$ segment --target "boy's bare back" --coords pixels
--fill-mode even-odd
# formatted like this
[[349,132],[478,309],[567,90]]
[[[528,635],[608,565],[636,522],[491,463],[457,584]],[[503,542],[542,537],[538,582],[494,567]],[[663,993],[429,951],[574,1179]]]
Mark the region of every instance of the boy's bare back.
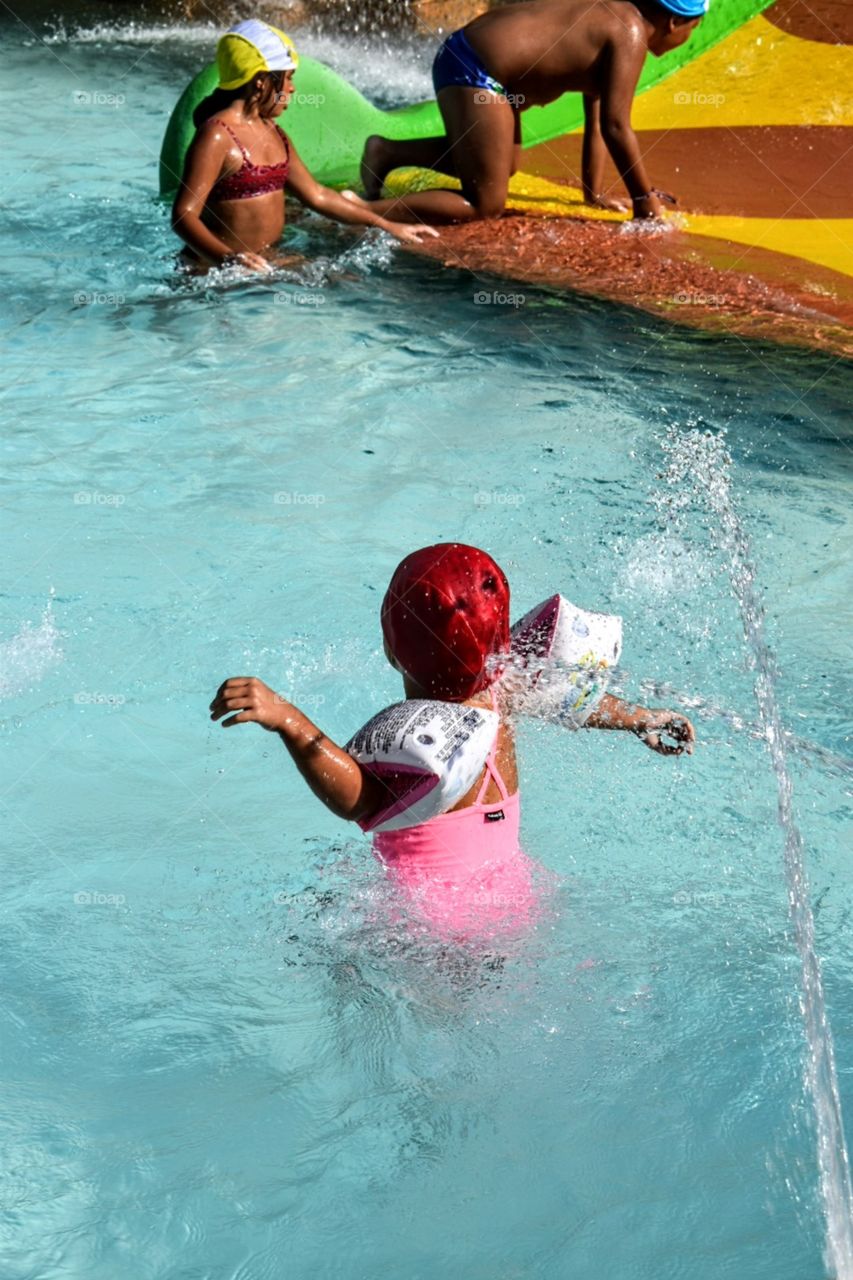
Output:
[[545,105],[570,89],[597,97],[613,70],[612,57],[616,51],[629,74],[635,66],[637,76],[647,51],[647,35],[641,14],[629,0],[526,0],[522,3],[494,10],[473,21],[465,30],[471,46],[510,96],[517,97],[520,106]]

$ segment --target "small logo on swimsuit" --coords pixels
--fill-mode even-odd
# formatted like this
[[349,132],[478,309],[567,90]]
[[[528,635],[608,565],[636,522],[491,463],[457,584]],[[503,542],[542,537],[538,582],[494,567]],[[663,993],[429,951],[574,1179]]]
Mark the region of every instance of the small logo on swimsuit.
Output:
[[484,818],[487,823],[499,821],[505,819],[505,815],[503,810],[498,810],[493,812],[489,812],[484,815]]

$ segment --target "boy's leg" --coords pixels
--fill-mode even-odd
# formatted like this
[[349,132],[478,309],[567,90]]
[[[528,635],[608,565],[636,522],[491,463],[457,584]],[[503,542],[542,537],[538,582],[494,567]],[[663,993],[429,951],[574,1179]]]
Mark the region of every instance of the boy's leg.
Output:
[[[443,190],[426,191],[399,198],[371,202],[371,209],[392,221],[456,222],[499,216],[505,206],[509,177],[515,166],[518,135],[517,114],[504,97],[480,89],[454,85],[439,90],[438,102],[446,127],[446,136],[391,144],[395,150],[387,152],[376,172],[381,182],[391,167],[414,165],[457,176],[462,184],[462,192]],[[395,159],[382,173],[384,159]]]
[[361,162],[360,175],[366,199],[375,201],[380,197],[385,178],[394,168],[413,167],[429,169],[456,177],[447,135],[419,139],[397,140],[385,138],[379,135],[372,135],[367,138]]

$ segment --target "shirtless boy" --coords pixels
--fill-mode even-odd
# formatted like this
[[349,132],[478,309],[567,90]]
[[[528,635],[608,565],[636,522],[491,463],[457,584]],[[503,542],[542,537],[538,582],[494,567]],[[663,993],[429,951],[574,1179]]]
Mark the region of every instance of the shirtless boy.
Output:
[[[371,209],[390,221],[444,223],[498,217],[504,209],[510,177],[519,165],[521,111],[548,104],[569,90],[584,94],[583,188],[586,202],[603,208],[625,208],[601,194],[606,151],[610,154],[629,194],[635,218],[657,218],[662,204],[648,177],[630,120],[633,97],[647,52],[659,57],[686,42],[707,8],[708,0],[528,0],[489,11],[446,39],[433,63],[433,82],[446,133],[438,137],[397,141],[374,135],[367,139],[362,162],[362,180]],[[389,200],[378,199],[388,172],[404,165],[430,169],[459,178],[463,190],[431,190]]]

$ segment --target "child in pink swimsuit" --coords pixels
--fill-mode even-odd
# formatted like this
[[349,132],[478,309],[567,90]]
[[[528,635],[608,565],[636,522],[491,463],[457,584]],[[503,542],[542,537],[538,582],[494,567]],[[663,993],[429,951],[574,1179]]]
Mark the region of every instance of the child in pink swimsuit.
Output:
[[[473,787],[448,811],[419,824],[373,834],[373,850],[418,916],[439,933],[450,936],[479,935],[529,923],[535,911],[534,866],[519,847],[520,801],[512,726],[502,694],[500,657],[509,653],[509,589],[505,575],[492,558],[476,548],[454,543],[429,546],[406,557],[396,570],[382,604],[381,619],[387,657],[402,676],[406,698],[462,703],[495,711],[501,718],[485,766]],[[326,736],[305,715],[255,677],[234,677],[223,682],[210,707],[212,720],[224,719],[223,727],[252,721],[279,735],[311,789],[337,816],[358,822],[364,829],[388,803],[387,783]],[[691,723],[680,714],[631,706],[605,693],[584,727],[630,730],[652,749],[665,754],[691,753],[695,735]],[[673,745],[662,741],[664,733],[675,740]]]

